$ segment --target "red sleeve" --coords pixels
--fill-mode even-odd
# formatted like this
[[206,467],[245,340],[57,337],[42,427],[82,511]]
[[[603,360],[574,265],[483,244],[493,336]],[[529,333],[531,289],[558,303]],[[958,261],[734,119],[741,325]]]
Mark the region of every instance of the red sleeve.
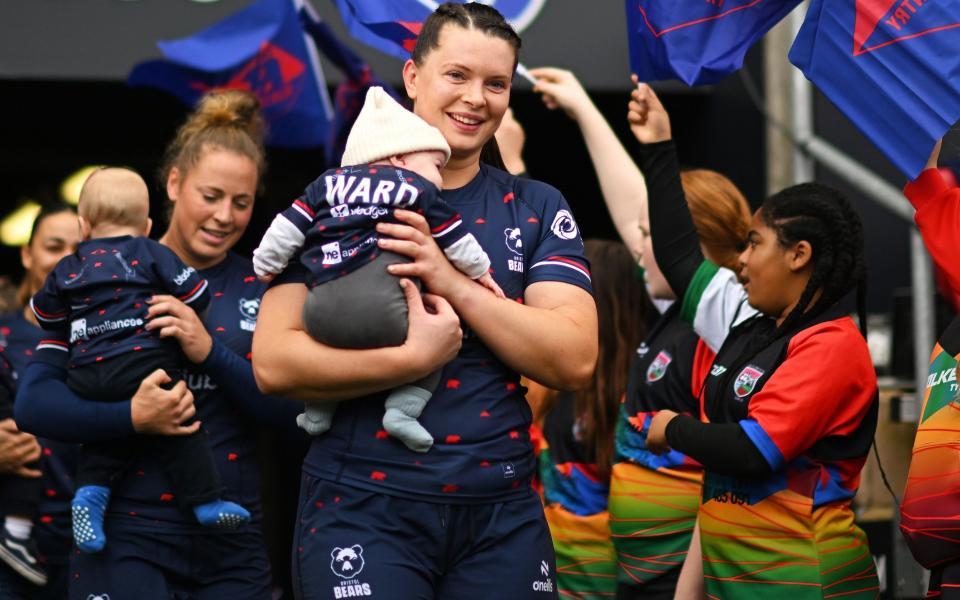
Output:
[[691,377],[691,396],[700,400],[700,420],[704,422],[708,422],[704,413],[702,397],[702,392],[705,380],[709,373],[716,355],[702,339],[699,339],[695,351]]
[[876,377],[866,343],[850,318],[843,318],[813,326],[795,336],[788,347],[786,359],[771,376],[763,388],[751,398],[747,416],[756,422],[781,453],[784,463],[788,463],[826,436],[853,434],[872,405],[877,385]]
[[905,187],[904,193],[916,210],[915,219],[925,243],[937,266],[941,269],[954,296],[960,295],[960,262],[958,252],[960,245],[960,188],[949,185],[938,169],[927,169]]

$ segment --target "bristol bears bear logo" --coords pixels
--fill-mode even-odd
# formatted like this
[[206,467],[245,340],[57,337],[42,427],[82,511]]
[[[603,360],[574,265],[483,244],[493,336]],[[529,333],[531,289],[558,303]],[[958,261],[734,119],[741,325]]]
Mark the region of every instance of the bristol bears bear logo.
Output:
[[523,255],[523,246],[521,232],[519,228],[508,228],[504,230],[505,238],[505,243],[508,249],[513,253],[519,255]]
[[89,594],[87,600],[110,600],[110,598],[108,594],[99,594],[101,595]]
[[359,575],[364,566],[363,551],[361,545],[354,545],[346,548],[335,547],[331,552],[331,569],[336,576],[345,579],[352,579]]
[[239,310],[243,318],[240,321],[240,328],[246,331],[255,331],[256,319],[259,311],[260,299],[256,298],[248,299],[242,297],[239,301]]

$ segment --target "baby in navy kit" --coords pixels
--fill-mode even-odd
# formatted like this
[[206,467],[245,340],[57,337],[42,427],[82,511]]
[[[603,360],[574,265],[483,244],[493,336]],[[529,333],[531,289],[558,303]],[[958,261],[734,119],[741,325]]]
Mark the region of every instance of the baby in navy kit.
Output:
[[[186,363],[178,344],[144,328],[149,299],[156,294],[171,294],[200,313],[209,302],[207,282],[166,247],[146,237],[150,228],[148,187],[136,172],[121,168],[103,168],[91,175],[83,186],[78,207],[82,241],[75,253],[60,260],[30,304],[42,327],[61,330],[70,338],[63,351],[69,351],[67,383],[76,394],[96,401],[115,402],[133,397],[144,378],[162,368],[172,380],[178,377]],[[72,508],[74,541],[82,552],[97,552],[104,547],[103,521],[113,481],[125,473],[142,453],[159,452],[180,506],[190,509],[202,525],[233,529],[251,518],[245,508],[221,498],[223,488],[203,432],[184,436],[148,436],[83,445]]]
[[[443,178],[440,173],[450,156],[450,149],[441,132],[398,104],[380,87],[370,88],[363,108],[349,135],[340,168],[327,171],[309,186],[304,194],[274,220],[254,254],[254,270],[263,281],[273,280],[299,252],[299,262],[307,269],[309,294],[302,310],[305,329],[315,339],[332,347],[360,349],[400,345],[405,341],[408,325],[406,300],[396,278],[388,273],[387,265],[410,261],[407,257],[378,249],[377,222],[397,222],[392,215],[396,207],[421,212],[430,225],[432,236],[455,267],[502,298],[503,293],[490,274],[490,260],[474,236],[464,229],[459,213],[438,197]],[[440,380],[440,370],[421,380],[392,390],[385,403],[384,429],[414,451],[425,452],[433,445],[433,438],[417,421]],[[313,402],[298,419],[299,426],[315,436],[329,430],[337,402]]]

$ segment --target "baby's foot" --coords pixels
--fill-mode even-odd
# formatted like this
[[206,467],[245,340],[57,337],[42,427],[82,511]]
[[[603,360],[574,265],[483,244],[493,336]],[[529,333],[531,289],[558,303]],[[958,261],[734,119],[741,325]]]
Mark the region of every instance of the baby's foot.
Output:
[[75,543],[80,551],[86,553],[96,553],[103,549],[106,541],[103,529],[105,510],[108,504],[110,495],[110,489],[103,486],[83,486],[77,490],[71,505],[73,535]]
[[199,505],[193,507],[194,514],[201,525],[226,529],[236,529],[250,520],[250,514],[244,507],[232,502],[218,499],[214,501]]

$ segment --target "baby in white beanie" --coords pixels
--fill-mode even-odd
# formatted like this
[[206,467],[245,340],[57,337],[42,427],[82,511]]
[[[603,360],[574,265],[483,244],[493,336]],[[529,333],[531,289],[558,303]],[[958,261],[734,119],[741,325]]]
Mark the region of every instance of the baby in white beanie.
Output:
[[[277,215],[254,254],[254,270],[262,281],[272,281],[299,252],[299,266],[306,269],[306,285],[311,288],[303,309],[304,329],[317,340],[332,347],[360,349],[400,345],[405,341],[408,325],[406,300],[397,278],[388,273],[386,266],[411,259],[378,248],[377,222],[397,222],[392,214],[396,208],[421,211],[429,223],[433,237],[453,265],[501,298],[505,296],[490,274],[490,260],[473,235],[467,231],[457,211],[438,198],[442,180],[440,171],[450,157],[450,147],[439,131],[397,103],[380,86],[369,89],[363,108],[349,134],[340,169],[331,169],[319,177],[291,207]],[[422,380],[392,390],[385,403],[384,430],[416,452],[427,452],[434,439],[417,421],[440,380],[440,369]],[[297,419],[299,426],[314,436],[330,429],[337,402],[313,402]]]

